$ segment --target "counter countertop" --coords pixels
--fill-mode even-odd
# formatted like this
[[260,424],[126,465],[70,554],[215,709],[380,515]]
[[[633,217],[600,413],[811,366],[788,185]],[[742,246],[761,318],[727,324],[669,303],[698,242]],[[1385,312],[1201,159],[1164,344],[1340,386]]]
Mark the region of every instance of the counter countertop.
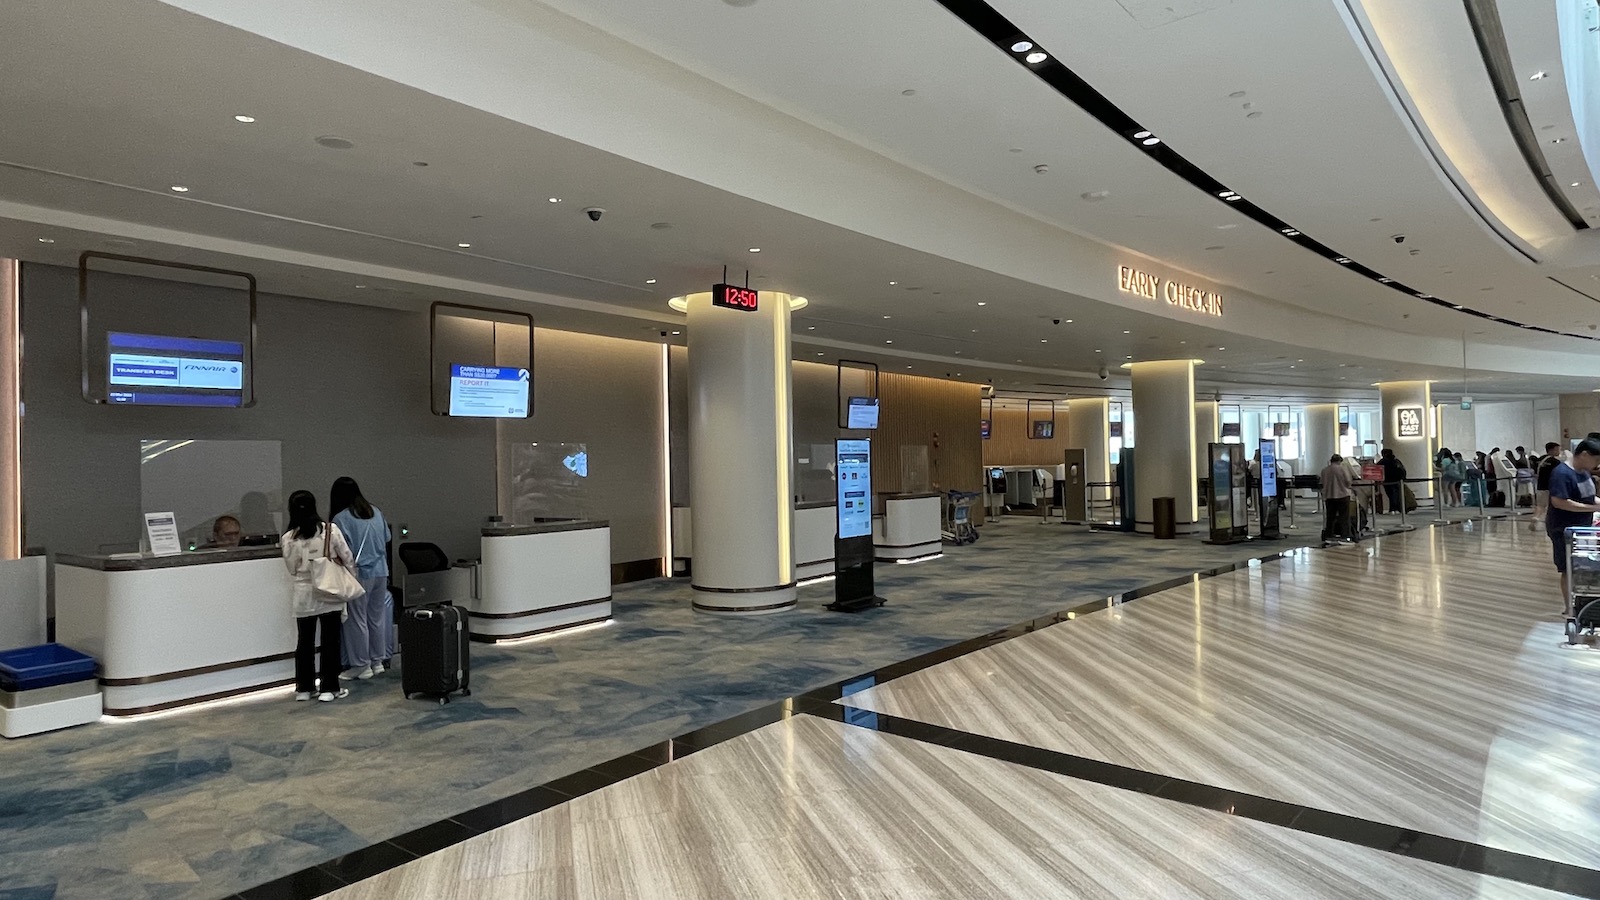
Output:
[[796,510],[803,510],[827,508],[832,508],[837,506],[837,501],[833,500],[821,500],[817,501],[808,501],[796,503]]
[[56,564],[103,571],[138,571],[229,562],[281,558],[282,550],[279,545],[222,549],[203,549],[170,556],[56,554]]
[[936,498],[940,498],[944,496],[941,492],[922,492],[920,493],[896,493],[883,495],[884,501],[909,500]]
[[568,521],[539,523],[528,525],[509,525],[485,526],[481,533],[483,537],[505,537],[564,532],[604,528],[609,528],[609,520],[572,520]]

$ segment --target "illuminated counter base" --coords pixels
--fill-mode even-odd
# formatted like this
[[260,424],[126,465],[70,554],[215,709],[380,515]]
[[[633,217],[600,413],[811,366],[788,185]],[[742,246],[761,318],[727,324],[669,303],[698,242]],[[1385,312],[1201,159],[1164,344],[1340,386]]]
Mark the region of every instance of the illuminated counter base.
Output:
[[105,714],[119,716],[153,712],[293,683],[296,634],[290,595],[290,580],[276,546],[148,558],[57,556],[55,571],[58,642],[98,659]]
[[490,643],[520,639],[610,620],[612,614],[610,530],[606,521],[575,521],[483,529],[481,544],[482,559],[478,596],[468,603],[472,640]]
[[873,532],[875,560],[879,562],[897,562],[924,559],[942,554],[941,516],[943,497],[936,493],[918,494],[891,494],[884,497],[884,515],[874,517]]

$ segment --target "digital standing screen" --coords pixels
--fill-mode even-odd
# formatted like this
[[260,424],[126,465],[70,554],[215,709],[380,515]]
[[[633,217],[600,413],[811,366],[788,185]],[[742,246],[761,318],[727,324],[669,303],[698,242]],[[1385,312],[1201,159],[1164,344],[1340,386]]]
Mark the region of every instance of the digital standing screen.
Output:
[[1263,497],[1276,497],[1278,492],[1275,442],[1268,440],[1261,440],[1259,444],[1260,460],[1260,473],[1261,493]]
[[449,415],[459,417],[524,418],[528,415],[531,378],[529,370],[512,367],[490,367],[451,365]]
[[836,447],[838,537],[842,539],[870,536],[872,532],[872,506],[870,440],[837,440]]
[[133,405],[238,407],[242,404],[245,374],[244,345],[237,342],[112,332],[108,334],[107,399],[110,404]]

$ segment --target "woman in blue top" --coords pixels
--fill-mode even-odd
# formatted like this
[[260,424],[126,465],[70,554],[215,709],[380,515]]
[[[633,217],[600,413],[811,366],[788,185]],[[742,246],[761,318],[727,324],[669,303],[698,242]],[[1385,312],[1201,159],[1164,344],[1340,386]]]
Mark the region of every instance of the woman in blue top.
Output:
[[363,496],[357,483],[350,477],[340,477],[333,483],[330,493],[330,518],[340,529],[355,559],[355,572],[367,595],[348,603],[348,618],[343,625],[343,642],[350,667],[340,678],[367,680],[384,670],[384,659],[392,652],[388,645],[392,628],[388,612],[388,569],[387,558],[388,526],[381,512]]

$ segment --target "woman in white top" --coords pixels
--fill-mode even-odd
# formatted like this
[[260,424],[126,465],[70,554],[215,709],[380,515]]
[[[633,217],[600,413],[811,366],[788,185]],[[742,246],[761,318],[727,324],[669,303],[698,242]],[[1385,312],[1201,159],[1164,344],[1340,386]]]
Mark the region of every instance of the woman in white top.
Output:
[[[306,491],[295,491],[288,499],[290,530],[282,536],[282,549],[286,566],[293,579],[292,601],[298,632],[295,660],[297,701],[307,701],[320,686],[319,700],[325,702],[348,696],[348,690],[339,686],[341,639],[341,620],[345,610],[344,601],[317,594],[314,582],[315,574],[314,559],[330,558],[353,570],[354,558],[342,534],[335,525],[323,522],[319,516],[314,495]],[[320,654],[315,653],[318,625],[322,628]]]

